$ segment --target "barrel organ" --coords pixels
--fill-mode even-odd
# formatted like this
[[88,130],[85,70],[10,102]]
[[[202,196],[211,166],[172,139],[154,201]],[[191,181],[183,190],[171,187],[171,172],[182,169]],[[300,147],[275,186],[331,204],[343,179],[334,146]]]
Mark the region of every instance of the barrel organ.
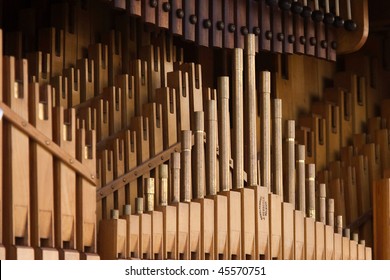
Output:
[[376,1],[372,1],[369,36],[368,0],[215,0],[154,0],[70,1],[1,1],[0,72],[0,212],[0,259],[248,259],[366,260],[390,258],[390,120],[389,73],[390,57],[388,21],[383,20]]

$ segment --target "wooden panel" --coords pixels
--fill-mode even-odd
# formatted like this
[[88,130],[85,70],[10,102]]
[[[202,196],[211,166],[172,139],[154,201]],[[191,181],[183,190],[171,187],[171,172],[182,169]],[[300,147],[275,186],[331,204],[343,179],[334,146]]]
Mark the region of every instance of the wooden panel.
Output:
[[215,47],[222,47],[223,45],[223,30],[228,27],[227,26],[225,22],[223,22],[223,0],[215,0],[210,2],[210,15],[212,22],[212,26],[210,30],[211,31],[210,36],[210,44]]
[[316,242],[315,227],[315,220],[311,218],[305,218],[305,252],[306,260],[314,260],[316,257],[316,245],[315,240]]
[[334,227],[332,226],[327,225],[326,224],[324,233],[325,235],[325,240],[324,238],[325,244],[324,249],[325,255],[324,253],[325,257],[324,259],[328,260],[332,260],[335,259],[335,247],[336,247],[334,243],[335,241]]
[[294,259],[297,260],[304,260],[305,258],[305,231],[304,212],[295,210],[294,213]]
[[343,258],[343,254],[342,250],[343,250],[342,238],[341,234],[335,233],[334,236],[334,260],[342,260]]
[[192,260],[195,259],[199,259],[201,251],[201,207],[200,203],[194,202],[190,202],[189,224],[190,231],[189,234],[190,258],[188,258]]
[[374,184],[373,195],[374,214],[374,253],[375,259],[390,259],[390,226],[388,222],[390,217],[390,179],[384,179],[379,181]]
[[176,205],[177,213],[177,222],[178,254],[178,259],[183,260],[188,260],[190,257],[190,252],[189,239],[190,241],[189,232],[189,204],[187,203],[179,203]]
[[203,46],[208,47],[209,43],[209,36],[208,23],[212,23],[211,22],[209,18],[209,0],[197,0],[196,3],[196,13],[198,18],[198,22],[196,26],[196,37],[197,43],[201,46]]
[[[29,137],[8,122],[3,122],[3,160],[8,163],[3,166],[3,172],[8,175],[4,177],[3,184],[8,187],[3,189],[4,213],[4,224],[9,225],[3,229],[4,233],[3,242],[8,247],[7,252],[7,259],[34,259],[34,251],[30,248],[18,247],[21,246],[30,246],[30,177],[29,162],[25,159],[29,152]],[[4,85],[3,102],[9,106],[14,111],[26,120],[28,119],[28,92],[27,69],[27,60],[22,60],[15,62],[15,58],[5,56],[3,60],[4,64]],[[18,149],[12,148],[14,143],[17,143]]]
[[270,205],[269,203],[268,188],[258,186],[253,189],[255,189],[255,209],[259,209],[256,214],[256,236],[257,252],[260,259],[271,259],[270,248],[270,212],[271,210],[269,209]]
[[281,197],[277,195],[270,194],[269,198],[270,204],[270,249],[272,259],[282,259],[282,212]]
[[259,18],[260,23],[259,25],[261,28],[261,33],[259,37],[259,50],[263,50],[270,51],[271,49],[271,40],[273,36],[271,28],[271,8],[267,5],[265,1],[261,1],[259,4],[260,20]]
[[290,260],[294,259],[295,255],[294,250],[294,208],[292,204],[288,203],[282,203],[282,247],[283,252],[282,256],[284,260]]
[[234,5],[235,0],[223,0],[223,19],[225,26],[225,28],[223,32],[223,47],[226,48],[233,48],[235,45],[235,33],[238,32],[234,19],[235,6]]
[[228,259],[228,237],[227,233],[228,229],[228,206],[227,197],[222,195],[217,195],[214,197],[215,213],[215,249],[216,259],[223,260]]
[[[107,219],[100,221],[99,230],[99,254],[103,260],[107,260],[122,259],[126,257],[126,245],[127,237],[126,239],[127,227],[126,220],[122,219]],[[107,242],[108,239],[111,242]]]
[[191,41],[195,41],[195,29],[197,22],[196,12],[196,8],[195,4],[196,0],[190,0],[186,1],[183,1],[184,9],[184,20],[183,18],[184,24],[184,39],[187,40]]
[[183,33],[183,21],[184,13],[183,9],[182,2],[181,0],[172,0],[171,4],[170,23],[170,32],[176,35],[182,35]]

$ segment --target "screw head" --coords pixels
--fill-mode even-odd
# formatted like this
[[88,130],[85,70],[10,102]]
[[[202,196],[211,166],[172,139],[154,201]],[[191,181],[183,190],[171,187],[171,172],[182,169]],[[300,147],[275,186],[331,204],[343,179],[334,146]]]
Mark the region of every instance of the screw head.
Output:
[[181,9],[177,9],[176,14],[177,17],[179,18],[183,18],[184,16],[184,11]]
[[272,32],[270,31],[266,31],[265,36],[265,37],[267,40],[271,40],[272,38]]
[[278,33],[277,36],[278,41],[283,41],[284,39],[284,34],[282,33]]
[[197,16],[195,15],[191,15],[189,19],[191,24],[196,24],[197,22]]
[[299,40],[302,45],[306,44],[306,38],[304,36],[300,36]]
[[212,28],[211,27],[212,24],[210,19],[205,19],[203,22],[203,27],[206,29]]
[[316,11],[313,11],[311,16],[313,21],[318,22],[319,22],[323,21],[324,17],[324,16],[323,12],[319,10],[314,10]]
[[325,49],[329,46],[328,45],[327,41],[323,40],[321,42],[321,46],[324,50]]
[[315,37],[311,37],[310,40],[310,44],[313,46],[315,46],[317,42],[317,41]]
[[225,27],[225,25],[223,21],[218,21],[217,24],[217,29],[219,30],[223,30]]
[[324,17],[324,23],[329,25],[334,23],[335,19],[335,17],[333,13],[326,13]]
[[157,8],[157,3],[158,5],[157,0],[150,0],[150,2],[149,2],[151,7],[155,8],[156,6]]
[[169,12],[171,10],[171,6],[170,2],[164,2],[162,6],[164,12]]
[[288,41],[290,44],[295,43],[295,39],[296,40],[294,35],[289,35],[288,37]]
[[228,27],[229,32],[234,33],[236,30],[236,26],[233,24],[229,24]]
[[301,2],[295,1],[297,2],[293,2],[291,6],[291,9],[294,14],[301,14],[303,10],[303,4]]
[[257,36],[260,35],[261,31],[259,27],[254,27],[253,30],[253,34]]
[[241,34],[243,35],[247,35],[249,32],[248,28],[244,26],[242,27],[241,28]]
[[334,20],[333,24],[336,28],[340,28],[340,27],[344,26],[344,22],[343,18],[339,17],[341,16],[336,16]]
[[304,6],[301,14],[302,17],[307,18],[311,16],[312,12],[311,8],[307,6]]
[[356,22],[355,22],[352,20],[347,20],[346,22],[345,20],[344,26],[347,31],[352,31],[356,30],[357,26]]

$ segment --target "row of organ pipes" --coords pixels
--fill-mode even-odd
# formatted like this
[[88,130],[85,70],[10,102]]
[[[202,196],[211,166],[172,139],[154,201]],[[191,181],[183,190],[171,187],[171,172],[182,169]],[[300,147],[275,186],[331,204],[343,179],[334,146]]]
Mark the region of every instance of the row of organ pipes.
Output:
[[[297,120],[282,120],[283,100],[271,98],[271,72],[256,70],[256,35],[246,34],[244,47],[230,50],[231,66],[230,75],[218,77],[216,88],[202,86],[202,80],[207,74],[207,67],[184,61],[183,49],[175,45],[171,36],[162,31],[158,36],[145,32],[142,59],[134,58],[127,64],[118,42],[118,33],[113,31],[108,34],[108,45],[98,43],[87,47],[88,57],[66,64],[67,47],[58,50],[55,29],[47,29],[41,39],[42,51],[28,54],[26,58],[1,55],[1,79],[0,109],[5,113],[0,123],[2,208],[1,221],[0,257],[10,259],[288,259],[372,259],[374,246],[377,259],[388,257],[389,229],[368,221],[362,225],[354,222],[371,211],[375,221],[385,224],[388,201],[379,199],[389,195],[389,177],[390,157],[388,143],[388,113],[383,108],[381,118],[369,119],[367,139],[355,133],[352,147],[341,140],[360,130],[354,128],[345,136],[351,126],[342,116],[341,110],[345,110],[359,121],[366,121],[364,114],[355,109],[354,103],[344,106],[347,96],[357,94],[352,88],[354,76],[338,76],[340,88],[330,89],[325,92],[328,103],[313,105],[314,114]],[[6,49],[23,45],[15,34],[7,34]],[[330,161],[335,149],[339,149],[342,161]],[[332,129],[337,126],[339,140],[330,140]],[[334,106],[340,109],[339,118],[334,118]],[[319,145],[320,134],[325,145]]]

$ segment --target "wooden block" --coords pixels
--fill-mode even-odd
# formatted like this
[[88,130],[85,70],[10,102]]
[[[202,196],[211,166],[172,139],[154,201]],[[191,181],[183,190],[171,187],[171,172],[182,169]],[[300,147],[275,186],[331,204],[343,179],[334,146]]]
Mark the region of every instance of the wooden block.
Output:
[[54,249],[44,248],[36,248],[35,251],[35,259],[40,260],[59,260],[59,254],[58,250]]
[[[3,165],[3,174],[8,174],[3,179],[4,186],[2,199],[3,203],[4,218],[3,223],[8,226],[3,228],[3,244],[9,247],[6,252],[15,258],[30,258],[32,249],[32,259],[34,258],[33,249],[20,248],[11,246],[30,246],[30,163],[26,158],[29,153],[29,137],[7,121],[3,121],[3,144],[2,153],[3,161],[7,163]],[[23,118],[28,121],[28,99],[27,60],[15,61],[14,57],[9,57],[5,56],[3,59],[4,67],[4,83],[3,102]]]
[[78,251],[72,250],[60,249],[59,252],[59,259],[62,260],[80,260],[80,253]]
[[223,0],[213,0],[215,1],[210,2],[210,17],[212,20],[212,22],[210,30],[210,44],[215,47],[221,48],[223,45],[223,29],[228,27],[224,25],[223,20]]
[[168,206],[159,206],[156,210],[163,212],[163,254],[162,259],[177,259],[177,210],[175,206],[166,205]]
[[271,28],[271,8],[263,1],[262,0],[260,4],[259,2],[259,12],[260,14],[259,25],[261,28],[261,33],[259,37],[259,50],[271,51],[271,40],[270,35],[273,36]]
[[[140,259],[140,227],[139,216],[137,215],[132,215],[128,211],[124,210],[124,214],[121,218],[126,220],[126,258],[133,259]],[[131,209],[129,209],[130,211],[131,213]]]
[[343,255],[342,259],[345,260],[350,260],[350,241],[348,237],[342,237],[342,244],[343,250],[342,248]]
[[[305,42],[305,54],[310,56],[314,56],[315,54],[315,50],[316,42],[319,38],[316,38],[315,29],[315,27],[312,21],[311,17],[307,17],[305,18],[304,19],[304,30],[306,39]],[[308,2],[308,6],[313,10],[314,3],[312,3]]]
[[[56,223],[55,224],[55,244],[56,248],[67,249],[71,250],[76,248],[76,175],[75,171],[59,160],[55,160],[54,163],[54,211]],[[74,109],[64,110],[61,106],[60,108],[56,107],[53,111],[53,140],[70,155],[74,157],[76,156],[76,134],[75,113]]]
[[282,53],[283,49],[283,41],[284,37],[281,37],[281,34],[283,34],[282,25],[282,13],[280,9],[277,5],[273,5],[275,6],[270,6],[271,13],[270,18],[271,16],[271,29],[272,33],[271,46],[271,50],[274,52],[278,53]]
[[190,238],[189,227],[190,222],[189,219],[190,215],[189,210],[189,204],[187,203],[183,203],[179,202],[181,203],[177,203],[176,207],[177,211],[177,237],[178,259],[183,260],[189,260],[190,258],[190,247],[189,242]]
[[156,7],[157,11],[156,19],[157,25],[161,28],[168,29],[169,27],[169,11],[171,11],[167,9],[167,2],[162,2],[164,3],[159,2],[161,3],[158,3],[158,7]]
[[201,242],[202,240],[201,249],[201,254],[200,259],[211,260],[215,259],[215,243],[214,245],[215,239],[214,223],[215,215],[213,215],[215,210],[214,201],[215,200],[206,198],[201,200],[202,211],[201,212],[201,225],[202,235]]
[[113,86],[115,85],[116,77],[121,74],[122,74],[122,43],[121,41],[122,37],[120,32],[115,30],[111,30],[106,36],[104,40],[108,47],[108,86]]
[[301,211],[295,210],[294,213],[294,258],[292,259],[299,260],[304,260],[305,258],[305,228],[304,213]]
[[156,102],[162,105],[162,121],[164,129],[167,133],[163,133],[163,144],[165,149],[166,149],[173,145],[177,142],[177,119],[176,94],[174,88],[164,88],[156,90]]
[[334,260],[335,258],[335,243],[334,245],[335,240],[334,227],[329,225],[325,225],[324,236],[324,244],[325,242],[324,249],[324,255],[326,260]]
[[[76,198],[77,207],[76,210],[76,235],[77,248],[80,252],[92,254],[97,254],[96,237],[97,228],[96,223],[97,219],[96,214],[96,198],[94,197],[96,193],[96,186],[93,185],[84,178],[77,177]],[[88,167],[93,175],[96,169],[96,136],[94,131],[77,130],[76,135],[76,145],[77,149],[76,154],[76,158],[83,164]]]
[[171,8],[172,12],[170,14],[170,30],[172,34],[177,35],[182,35],[183,33],[183,20],[184,14],[182,2],[181,0],[173,0],[171,3]]
[[47,28],[39,30],[39,49],[44,53],[50,54],[50,72],[52,78],[56,76],[61,75],[64,68],[64,56],[65,52],[64,47],[65,47],[64,42],[64,31],[60,29],[56,28]]
[[47,53],[45,54],[41,52],[34,52],[36,53],[31,53],[27,54],[29,73],[31,74],[29,74],[33,82],[38,82],[41,86],[50,82],[51,75],[50,54]]
[[152,230],[152,218],[150,214],[139,214],[139,218],[140,226],[139,225],[140,233],[140,243],[141,247],[140,252],[140,258],[145,260],[149,260],[153,259],[152,252],[152,237],[153,239]]
[[277,195],[271,194],[269,195],[270,207],[270,250],[272,259],[282,259],[282,212],[281,197]]
[[374,185],[373,192],[373,205],[376,205],[373,209],[374,233],[374,259],[389,259],[390,255],[390,226],[388,222],[389,221],[390,205],[390,180],[388,179],[378,180]]
[[162,82],[161,80],[163,76],[161,69],[161,65],[160,60],[161,62],[160,54],[161,56],[160,47],[156,45],[151,45],[146,48],[145,47],[147,64],[148,74],[148,101],[151,102],[156,102],[156,89],[161,88],[162,86]]
[[340,144],[341,147],[347,146],[349,143],[349,139],[353,132],[352,108],[352,96],[351,92],[346,89],[341,88],[333,88],[325,89],[324,96],[326,100],[333,103],[337,105],[339,109],[339,118]]
[[67,77],[63,76],[60,75],[53,78],[51,80],[52,87],[54,88],[54,92],[55,94],[53,100],[53,105],[58,107],[60,106],[65,108],[63,109],[68,109],[69,107],[69,99],[68,82]]
[[7,252],[6,259],[9,260],[34,260],[35,258],[34,253],[34,249],[30,247],[18,246],[12,246],[14,245],[7,247],[6,254]]
[[259,211],[256,211],[256,223],[255,221],[256,229],[256,239],[255,243],[257,247],[257,254],[259,257],[259,259],[271,259],[270,242],[270,208],[268,190],[266,187],[254,186],[255,192],[255,209],[259,209]]
[[256,254],[256,214],[255,209],[256,205],[255,188],[243,188],[238,190],[241,195],[241,203],[240,201],[241,208],[238,212],[242,215],[239,220],[241,220],[241,241],[242,255],[242,259],[252,260],[259,258]]
[[228,252],[228,201],[226,196],[221,195],[217,195],[214,197],[215,213],[214,211],[215,217],[214,219],[215,223],[214,231],[215,237],[215,254],[216,259],[221,260],[225,260],[229,259]]
[[152,220],[152,236],[151,240],[152,244],[152,259],[156,260],[160,260],[163,259],[164,239],[163,241],[164,235],[164,228],[163,213],[159,211],[154,211],[150,212]]
[[372,260],[372,249],[370,247],[366,247],[365,250],[365,259],[368,260]]
[[316,222],[315,225],[315,259],[318,260],[324,260],[325,258],[325,228],[324,224],[320,222]]
[[343,258],[343,246],[342,235],[337,233],[334,233],[334,260],[342,260]]
[[80,256],[80,260],[100,260],[100,256],[96,254],[86,253],[81,253]]
[[176,71],[174,72],[168,73],[167,80],[168,87],[174,88],[176,93],[177,119],[177,128],[178,132],[177,135],[181,135],[180,134],[182,130],[190,130],[190,105],[188,79],[188,73],[180,71]]
[[350,240],[350,260],[357,260],[358,258],[358,247],[357,247],[358,245],[356,241],[354,240]]
[[98,251],[101,258],[106,260],[123,259],[126,257],[126,231],[127,227],[126,224],[126,220],[122,219],[106,219],[100,221],[99,230],[99,242]]
[[329,182],[329,190],[330,197],[334,198],[335,202],[335,215],[337,216],[342,215],[340,216],[346,217],[345,196],[343,181],[339,179],[336,179]]
[[98,43],[100,44],[90,45],[88,48],[88,58],[94,61],[94,78],[95,86],[94,84],[95,92],[95,96],[99,95],[99,94],[103,93],[103,89],[109,85],[108,76],[108,49],[107,45],[105,45]]
[[294,208],[292,204],[288,203],[282,203],[282,258],[285,260],[290,260],[294,259],[295,255],[294,250]]
[[294,52],[299,54],[303,54],[305,50],[305,46],[303,38],[304,39],[305,39],[304,26],[304,21],[303,16],[302,18],[300,14],[294,14],[293,17],[294,34],[295,38],[294,47]]
[[67,87],[68,91],[68,95],[67,93],[68,98],[69,108],[74,107],[80,104],[81,97],[80,78],[80,71],[78,70],[73,67],[66,69],[63,70],[64,75],[67,79],[68,85]]
[[360,260],[365,260],[365,245],[363,244],[358,244],[357,247],[358,247],[357,250],[357,259]]
[[316,243],[315,224],[315,220],[311,218],[306,218],[304,219],[305,229],[305,254],[306,260],[312,260],[316,259]]
[[190,202],[189,212],[189,236],[190,256],[190,260],[195,259],[195,260],[199,259],[201,251],[201,238],[202,240],[201,231],[201,204],[197,202]]
[[55,27],[56,29],[63,30],[64,34],[63,46],[64,50],[64,68],[75,66],[77,55],[77,20],[75,7],[66,2],[64,3],[55,3],[51,5],[51,26]]
[[292,54],[294,50],[294,43],[293,38],[300,38],[298,37],[294,37],[294,31],[293,14],[289,10],[285,10],[283,11],[282,12],[282,18],[283,16],[282,23],[282,28],[284,36],[283,45],[283,53]]
[[233,191],[229,191],[224,193],[228,199],[228,215],[227,213],[228,219],[228,252],[227,259],[235,260],[235,259],[239,260],[243,259],[242,252],[242,239],[241,226],[242,222],[241,207],[242,200],[240,192]]
[[77,42],[77,59],[87,58],[88,46],[92,43],[91,38],[92,21],[91,16],[92,16],[91,9],[91,2],[89,1],[82,2],[84,3],[78,2],[76,3],[75,12],[77,20],[76,24]]
[[379,151],[379,153],[381,165],[381,173],[383,177],[383,171],[390,167],[390,159],[389,138],[389,133],[387,129],[376,130],[375,140],[375,144],[379,146],[380,153]]
[[196,11],[195,0],[188,0],[190,1],[185,1],[183,4],[184,11],[183,26],[184,24],[183,32],[183,36],[185,40],[191,41],[195,41],[195,25],[197,24],[197,20],[193,17],[196,16]]
[[126,128],[130,126],[131,122],[131,120],[135,115],[135,92],[134,77],[126,74],[124,75],[118,75],[116,78],[116,82],[115,86],[120,89],[121,94],[122,106],[122,118],[121,122],[122,124],[122,128]]
[[2,245],[0,245],[0,260],[5,260],[6,258],[6,248]]
[[235,1],[236,0],[224,0],[223,3],[223,21],[225,25],[225,27],[223,31],[223,47],[226,48],[233,48],[235,45],[234,39],[234,34],[236,26],[234,21]]
[[[32,224],[31,233],[31,242],[33,247],[43,247],[54,248],[54,192],[53,163],[53,155],[37,143],[31,142],[29,147],[32,151],[30,159],[34,167],[31,169],[34,174],[31,184],[31,220]],[[49,86],[44,86],[39,90],[39,83],[31,83],[29,87],[30,104],[29,105],[29,122],[42,132],[50,139],[52,139],[52,88]]]
[[208,47],[209,43],[209,30],[205,28],[204,29],[205,21],[209,20],[209,0],[204,0],[202,1],[196,1],[196,7],[198,20],[198,24],[196,24],[196,33],[197,43],[201,46],[203,46]]

